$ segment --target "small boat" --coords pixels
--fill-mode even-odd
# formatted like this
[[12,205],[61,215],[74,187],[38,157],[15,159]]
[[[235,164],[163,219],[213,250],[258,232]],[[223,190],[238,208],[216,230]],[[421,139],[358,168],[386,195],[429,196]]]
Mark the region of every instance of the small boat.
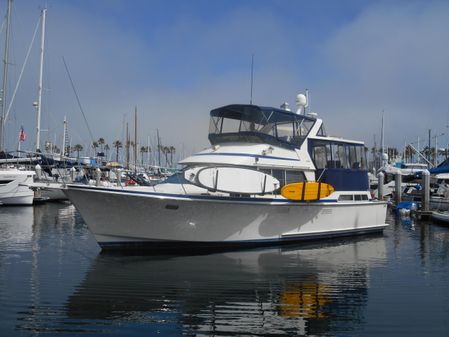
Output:
[[120,187],[83,186],[68,184],[64,192],[77,208],[102,249],[131,249],[169,250],[188,247],[201,248],[248,247],[306,240],[380,232],[386,227],[387,202],[372,199],[369,188],[365,147],[363,142],[328,136],[322,120],[314,113],[305,113],[305,94],[297,96],[298,111],[246,104],[233,104],[213,109],[210,113],[209,148],[182,160],[183,171],[154,186]]
[[439,223],[441,223],[449,225],[449,211],[433,211],[431,217],[431,218]]
[[33,182],[34,171],[22,170],[15,167],[10,167],[8,168],[0,168],[0,205],[31,205],[33,202],[34,193],[27,185]]

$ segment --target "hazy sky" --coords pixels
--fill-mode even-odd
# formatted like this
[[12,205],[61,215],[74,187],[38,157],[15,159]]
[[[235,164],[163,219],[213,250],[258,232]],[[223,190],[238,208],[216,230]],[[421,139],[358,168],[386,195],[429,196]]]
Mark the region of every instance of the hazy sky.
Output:
[[[438,143],[446,145],[449,136],[449,1],[380,1],[344,0],[335,1],[265,0],[165,0],[161,1],[89,0],[14,0],[9,98],[18,77],[42,7],[46,4],[48,8],[43,100],[42,139],[61,142],[63,117],[67,116],[72,143],[87,146],[91,141],[62,60],[65,58],[94,138],[104,137],[109,144],[123,137],[124,120],[133,127],[134,106],[138,108],[139,128],[139,142],[146,145],[149,136],[153,145],[157,127],[164,145],[174,145],[179,155],[191,153],[207,146],[209,111],[216,107],[233,103],[248,103],[250,98],[250,70],[252,53],[255,59],[253,103],[277,107],[286,100],[293,107],[296,94],[309,88],[311,97],[311,109],[323,118],[330,134],[364,141],[371,147],[375,136],[380,143],[381,114],[385,110],[385,136],[387,146],[403,147],[404,142],[427,142],[428,128],[434,134],[447,133],[438,139]],[[31,103],[37,99],[39,35],[31,53],[7,126],[7,149],[15,149],[20,125],[24,125],[28,138],[22,148],[33,148],[35,139],[35,110]],[[1,0],[1,17],[6,12],[6,1]],[[0,50],[3,56],[3,37]]]

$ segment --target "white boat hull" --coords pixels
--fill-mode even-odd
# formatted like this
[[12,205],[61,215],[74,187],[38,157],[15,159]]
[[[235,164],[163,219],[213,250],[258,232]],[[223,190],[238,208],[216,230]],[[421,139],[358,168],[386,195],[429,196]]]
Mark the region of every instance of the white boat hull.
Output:
[[442,212],[438,212],[434,211],[431,216],[433,220],[435,220],[441,223],[449,224],[449,213],[448,211]]
[[449,199],[444,197],[430,197],[429,204],[430,209],[437,210],[448,211],[449,209]]
[[78,209],[102,248],[120,248],[140,246],[155,248],[166,246],[180,247],[185,244],[212,246],[255,244],[269,244],[300,240],[324,238],[336,236],[359,234],[383,230],[386,226],[385,221],[387,208],[386,203],[366,201],[348,203],[336,202],[315,202],[303,203],[288,201],[284,199],[252,198],[238,198],[166,194],[160,193],[69,185],[65,193]]
[[63,189],[65,188],[65,184],[54,182],[47,183],[43,183],[37,182],[38,183],[33,183],[28,186],[34,191],[34,197],[35,201],[54,201],[67,200],[67,196],[64,194]]
[[5,182],[0,184],[0,205],[33,205],[34,192],[28,188],[27,184],[31,183],[33,179],[34,172],[30,171],[22,171],[14,169],[0,171],[0,181]]

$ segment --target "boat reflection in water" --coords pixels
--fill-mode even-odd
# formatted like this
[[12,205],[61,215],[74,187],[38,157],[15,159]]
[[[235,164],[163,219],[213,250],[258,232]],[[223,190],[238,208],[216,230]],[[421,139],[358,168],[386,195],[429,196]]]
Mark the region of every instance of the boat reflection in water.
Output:
[[[4,245],[9,245],[9,249],[13,249],[16,251],[21,251],[28,250],[28,248],[31,243],[33,235],[33,207],[14,207],[2,206],[0,209],[0,248],[3,248]],[[7,250],[5,249],[0,249],[0,255],[1,254]]]
[[384,265],[386,260],[385,238],[376,235],[364,238],[341,240],[337,243],[316,244],[270,249],[192,256],[123,256],[104,254],[98,255],[86,277],[69,298],[66,306],[67,316],[73,324],[96,320],[115,322],[107,329],[112,335],[115,329],[124,329],[127,325],[146,332],[150,329],[163,334],[219,334],[232,335],[239,334],[258,335],[285,334],[289,335],[308,334],[341,333],[350,330],[354,332],[363,320],[368,294],[370,268]]

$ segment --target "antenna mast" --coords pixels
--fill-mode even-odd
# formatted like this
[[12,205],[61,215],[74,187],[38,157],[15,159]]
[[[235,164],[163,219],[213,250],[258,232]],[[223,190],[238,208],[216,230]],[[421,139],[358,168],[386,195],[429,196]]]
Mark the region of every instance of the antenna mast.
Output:
[[251,77],[250,94],[250,104],[252,104],[253,92],[253,78],[254,62],[254,54],[252,54],[251,65]]

